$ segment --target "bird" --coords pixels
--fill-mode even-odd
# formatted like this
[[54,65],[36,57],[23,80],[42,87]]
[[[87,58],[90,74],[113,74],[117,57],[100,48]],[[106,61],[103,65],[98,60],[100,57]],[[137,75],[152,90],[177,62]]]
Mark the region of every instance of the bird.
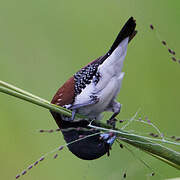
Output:
[[[112,115],[107,122],[112,122],[120,112],[121,108],[121,104],[116,101],[117,95],[119,94],[122,82],[124,76],[124,72],[122,72],[123,63],[127,52],[127,47],[130,41],[134,38],[137,33],[136,28],[136,22],[134,18],[130,17],[120,31],[114,42],[110,48],[108,52],[96,59],[89,63],[78,71],[63,84],[58,90],[50,103],[72,110],[72,117],[68,117],[58,113],[50,111],[58,126],[60,128],[69,149],[74,155],[81,159],[86,160],[93,160],[101,157],[106,154],[109,156],[110,149],[116,138],[116,135],[113,133],[101,133],[99,130],[91,128],[88,126],[90,122],[93,122],[93,120],[102,120],[102,112],[109,111],[114,113]],[[89,119],[76,119],[75,117],[76,113],[86,116]],[[77,140],[81,137],[87,137],[88,138],[82,138],[81,140]]]

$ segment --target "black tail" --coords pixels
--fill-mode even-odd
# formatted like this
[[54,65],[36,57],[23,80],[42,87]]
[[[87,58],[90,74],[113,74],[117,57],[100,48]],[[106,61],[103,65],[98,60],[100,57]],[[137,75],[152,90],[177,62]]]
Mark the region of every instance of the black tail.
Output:
[[117,47],[125,38],[129,37],[129,43],[131,39],[136,35],[137,31],[135,30],[136,24],[135,19],[134,21],[133,17],[130,17],[129,19],[123,27],[119,33],[116,39],[110,49],[108,53],[111,54]]

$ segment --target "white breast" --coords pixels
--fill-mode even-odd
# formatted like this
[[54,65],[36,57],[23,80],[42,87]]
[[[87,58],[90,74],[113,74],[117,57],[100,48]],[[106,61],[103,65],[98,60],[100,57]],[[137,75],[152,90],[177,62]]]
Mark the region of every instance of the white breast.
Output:
[[107,109],[110,105],[115,99],[120,90],[123,77],[124,77],[124,73],[121,71],[123,66],[123,62],[126,55],[127,47],[129,38],[125,38],[127,39],[123,40],[110,56],[103,63],[103,64],[98,67],[98,71],[100,75],[100,79],[98,83],[95,85],[92,80],[90,84],[85,87],[79,95],[76,96],[74,104],[82,104],[88,102],[91,98],[89,97],[93,95],[98,97],[99,98],[99,102],[98,103],[94,105],[90,105],[79,109],[78,112],[93,118],[98,116]]

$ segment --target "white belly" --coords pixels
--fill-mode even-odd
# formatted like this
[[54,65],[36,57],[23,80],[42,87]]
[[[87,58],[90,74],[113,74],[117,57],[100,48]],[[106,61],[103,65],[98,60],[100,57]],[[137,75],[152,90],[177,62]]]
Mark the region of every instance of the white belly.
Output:
[[[121,85],[121,81],[123,77],[124,73],[123,73],[121,78],[120,78],[116,76],[112,77],[110,80],[105,83],[106,85],[102,87],[97,85],[96,87],[93,83],[92,83],[87,86],[81,93],[81,94],[76,97],[74,105],[75,104],[81,104],[85,102],[87,102],[91,100],[90,96],[92,95],[97,96],[99,100],[97,104],[87,106],[79,109],[78,112],[81,114],[86,115],[90,118],[98,118],[99,115],[106,110],[115,99],[120,89]],[[106,77],[105,79],[107,80]]]
[[109,57],[99,66],[97,71],[100,74],[100,78],[97,84],[92,81],[90,84],[85,87],[80,94],[76,96],[75,100],[74,105],[79,104],[84,104],[90,101],[91,100],[90,96],[96,96],[99,100],[100,101],[96,104],[90,105],[78,109],[78,112],[91,118],[98,118],[99,115],[107,109],[113,111],[113,107],[111,105],[115,100],[116,97],[120,90],[121,86],[121,84],[124,74],[121,70],[122,70],[123,64],[124,59],[126,55],[127,47],[129,38],[125,38],[119,45]]
[[91,112],[89,113],[94,114],[99,114],[105,111],[111,102],[114,101],[115,98],[118,90],[119,90],[119,85],[116,77],[115,77],[111,79],[112,80],[108,82],[104,88],[105,89],[103,89],[97,93],[97,97],[99,98],[99,102],[93,106],[91,107],[90,108]]

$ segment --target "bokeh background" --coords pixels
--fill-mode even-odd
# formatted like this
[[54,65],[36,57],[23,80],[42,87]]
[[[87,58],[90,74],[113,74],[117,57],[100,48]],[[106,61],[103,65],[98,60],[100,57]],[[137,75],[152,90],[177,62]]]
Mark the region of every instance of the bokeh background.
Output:
[[[165,39],[170,47],[174,49],[180,59],[180,39],[179,35],[180,29],[180,0],[169,1],[165,0],[138,1],[130,0],[97,0],[86,1],[80,0],[76,1],[56,0],[33,0],[29,1],[19,0],[0,0],[0,79],[6,81],[31,92],[44,98],[50,100],[58,88],[72,75],[79,69],[90,61],[102,55],[108,50],[120,29],[131,15],[137,19],[138,34],[129,46],[123,70],[126,73],[118,100],[124,105],[118,119],[130,118],[140,107],[142,116],[148,116],[160,129],[166,136],[179,135],[180,125],[180,64],[173,62],[166,48],[162,46],[160,40]],[[39,134],[38,129],[55,129],[56,125],[48,110],[39,107],[4,94],[0,94],[0,178],[6,180],[15,179],[15,176],[45,153],[65,143],[60,133],[50,134]],[[112,180],[121,179],[125,171],[129,180],[149,179],[150,170],[137,160],[125,149],[121,149],[115,144],[109,158],[105,156],[95,161],[83,161],[76,158],[66,149],[61,152],[58,159],[54,160],[52,154],[38,166],[21,179],[31,180],[50,179],[57,180],[62,179],[67,180],[71,179],[78,180],[97,180],[101,179]],[[150,179],[164,179],[180,176],[179,171],[138,150],[134,150],[136,155],[141,157],[155,170],[156,175]],[[139,123],[135,123],[133,129],[145,134],[151,130],[143,126]],[[149,27],[152,22],[158,33],[152,32]],[[106,112],[105,117],[110,117]],[[172,146],[176,149],[179,147]]]

